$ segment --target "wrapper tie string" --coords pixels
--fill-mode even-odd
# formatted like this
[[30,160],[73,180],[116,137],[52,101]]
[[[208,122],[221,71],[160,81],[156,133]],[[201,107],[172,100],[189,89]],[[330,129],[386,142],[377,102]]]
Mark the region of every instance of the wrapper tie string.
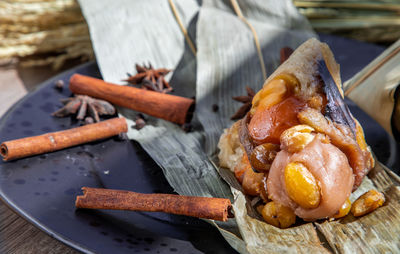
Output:
[[175,5],[172,0],[168,0],[170,6],[176,20],[185,38],[185,39],[189,46],[193,54],[196,56],[197,52],[196,48],[189,35],[186,29],[181,20]]
[[260,62],[262,74],[265,81],[266,77],[267,79],[266,69],[263,56],[260,45],[258,36],[255,29],[254,28],[243,15],[241,11],[240,7],[237,1],[238,0],[231,0],[231,3],[233,7],[235,12],[239,18],[240,19],[248,26],[253,34],[255,44],[257,51],[258,57]]
[[[239,6],[237,2],[237,0],[231,0],[231,3],[237,16],[249,27],[253,35],[258,56],[260,63],[262,73],[264,80],[267,78],[265,63],[264,64],[263,56],[257,33],[253,26],[251,25],[243,15]],[[175,5],[172,0],[168,0],[170,6],[176,20],[185,38],[185,39],[193,53],[196,57],[197,51],[186,29],[181,20]]]

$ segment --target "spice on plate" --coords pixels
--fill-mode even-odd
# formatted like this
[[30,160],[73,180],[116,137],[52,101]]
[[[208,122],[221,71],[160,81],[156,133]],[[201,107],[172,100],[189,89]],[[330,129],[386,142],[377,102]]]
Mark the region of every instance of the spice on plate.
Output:
[[193,125],[190,123],[186,123],[182,125],[181,128],[183,131],[187,132],[191,132],[193,129]]
[[64,81],[62,80],[57,80],[55,83],[55,88],[61,91],[63,90],[64,86]]
[[71,78],[69,87],[72,93],[86,95],[108,101],[116,105],[132,109],[136,111],[169,121],[179,124],[183,124],[189,122],[191,119],[193,114],[195,103],[193,99],[161,93],[157,92],[133,87],[116,85],[111,83],[107,83],[102,80],[78,74],[74,74]]
[[232,97],[232,99],[237,101],[243,103],[243,104],[236,112],[232,117],[231,115],[231,120],[237,120],[243,118],[251,108],[252,106],[252,100],[255,94],[254,90],[248,86],[246,86],[247,95],[239,96]]
[[219,108],[220,107],[216,104],[213,104],[212,107],[212,111],[214,112],[218,112]]
[[161,212],[195,217],[222,221],[226,221],[233,216],[231,213],[231,203],[229,199],[221,198],[185,196],[170,194],[145,194],[128,191],[96,188],[83,187],[83,196],[77,196],[75,204],[77,208],[100,209],[125,210],[136,211]]
[[[244,104],[235,112],[235,113],[231,118],[231,120],[235,120],[242,119],[252,107],[252,100],[255,94],[254,90],[246,85],[247,95],[241,96],[232,97],[233,99],[242,103]],[[281,64],[287,60],[293,52],[293,51],[294,50],[289,47],[283,47],[280,51],[280,62]]]
[[146,124],[146,123],[145,119],[143,115],[139,113],[139,114],[136,115],[135,120],[135,129],[139,130],[143,128]]
[[74,146],[111,137],[127,131],[127,124],[125,118],[113,118],[100,122],[57,132],[47,133],[42,135],[29,137],[3,142],[0,146],[0,153],[4,161],[8,161],[21,158],[55,151]]
[[60,100],[65,106],[51,114],[54,116],[59,117],[63,117],[71,115],[76,114],[76,119],[81,120],[85,119],[85,123],[91,123],[90,119],[86,120],[85,118],[87,115],[92,118],[95,122],[100,122],[100,115],[114,115],[116,111],[114,107],[108,102],[103,100],[95,99],[85,95],[76,95],[76,96]]
[[171,70],[164,68],[154,69],[150,62],[148,66],[145,65],[141,66],[136,63],[136,68],[137,74],[132,76],[130,75],[128,79],[124,80],[133,85],[137,85],[144,89],[158,92],[163,93],[167,93],[172,91],[173,89],[170,85],[165,79],[165,75],[169,73]]
[[90,124],[94,123],[94,119],[92,117],[88,116],[89,117],[85,117],[84,124]]

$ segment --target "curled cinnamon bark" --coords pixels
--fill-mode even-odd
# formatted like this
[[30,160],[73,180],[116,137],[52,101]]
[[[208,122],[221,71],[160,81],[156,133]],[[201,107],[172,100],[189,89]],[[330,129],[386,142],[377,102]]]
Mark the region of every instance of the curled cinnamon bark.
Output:
[[69,87],[72,92],[76,94],[82,94],[108,101],[116,105],[124,107],[159,118],[179,124],[190,122],[194,109],[194,100],[188,98],[167,94],[126,86],[122,86],[105,82],[102,80],[78,74],[74,74],[71,78]]
[[223,221],[227,221],[229,217],[233,217],[230,213],[231,203],[229,199],[204,197],[184,196],[169,194],[145,194],[128,191],[85,187],[82,188],[84,195],[82,196],[77,196],[75,204],[77,208],[103,209],[139,211],[162,212],[208,219]]
[[84,126],[56,132],[48,133],[42,135],[24,138],[3,142],[0,146],[0,153],[4,161],[8,161],[21,158],[59,150],[69,147],[111,137],[127,131],[127,124],[125,118],[115,118],[107,120],[98,123],[86,125]]

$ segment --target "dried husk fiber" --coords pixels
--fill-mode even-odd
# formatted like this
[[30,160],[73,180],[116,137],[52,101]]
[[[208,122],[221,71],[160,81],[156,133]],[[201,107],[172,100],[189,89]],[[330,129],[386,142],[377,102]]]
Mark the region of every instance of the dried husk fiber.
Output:
[[361,1],[356,0],[344,1],[316,0],[293,0],[294,4],[298,7],[300,13],[306,16],[315,30],[319,32],[333,34],[370,42],[379,43],[391,43],[400,38],[400,19],[398,14],[400,9],[400,3],[394,0],[384,1],[379,0]]
[[83,62],[93,58],[93,53],[87,25],[83,17],[78,3],[74,0],[9,0],[5,1],[0,1],[0,59],[20,58],[22,66],[33,66],[50,65],[55,69],[60,68],[67,59],[80,58]]

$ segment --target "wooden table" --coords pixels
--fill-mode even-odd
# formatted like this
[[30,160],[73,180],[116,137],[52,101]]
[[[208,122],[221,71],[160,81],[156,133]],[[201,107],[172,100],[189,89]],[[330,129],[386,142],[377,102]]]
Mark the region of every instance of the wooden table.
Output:
[[[61,253],[79,253],[70,247],[46,234],[15,213],[2,202],[0,200],[0,253]],[[61,70],[55,71],[46,67],[24,68],[20,68],[14,63],[0,63],[0,101],[4,102],[0,110],[0,117],[16,102],[42,82],[62,71],[79,64],[75,61],[70,61]]]

